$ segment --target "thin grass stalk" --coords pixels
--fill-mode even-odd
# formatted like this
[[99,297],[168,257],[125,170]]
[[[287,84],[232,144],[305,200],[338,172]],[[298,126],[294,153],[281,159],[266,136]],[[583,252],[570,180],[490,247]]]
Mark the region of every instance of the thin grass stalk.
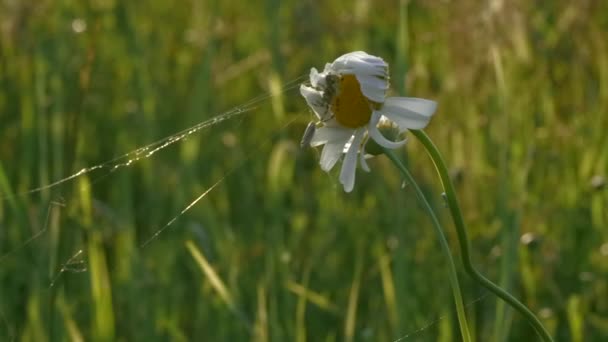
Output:
[[412,134],[419,139],[427,151],[433,162],[439,175],[440,179],[446,195],[446,200],[455,225],[461,251],[464,268],[469,275],[476,281],[502,299],[523,315],[526,320],[532,325],[539,335],[545,341],[554,341],[537,317],[523,304],[510,294],[485,277],[473,266],[470,254],[470,248],[465,225],[455,192],[454,187],[449,176],[447,168],[439,151],[425,132],[421,130],[411,130]]
[[449,279],[453,294],[461,334],[463,342],[469,342],[471,339],[466,318],[465,310],[455,265],[448,243],[438,219],[435,214],[431,206],[413,177],[406,168],[392,151],[384,148],[384,152],[398,169],[408,182],[414,189],[418,198],[422,202],[430,217],[439,239],[442,250],[446,257],[448,262],[448,271]]

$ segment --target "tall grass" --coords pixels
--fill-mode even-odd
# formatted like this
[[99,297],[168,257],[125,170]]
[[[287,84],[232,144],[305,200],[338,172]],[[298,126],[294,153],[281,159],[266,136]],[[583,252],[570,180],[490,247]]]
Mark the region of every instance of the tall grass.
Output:
[[[343,194],[335,174],[325,175],[317,166],[318,152],[296,147],[310,115],[296,88],[281,92],[282,86],[348,51],[360,49],[385,58],[391,65],[394,93],[436,99],[441,107],[427,130],[452,166],[466,220],[472,230],[473,257],[483,273],[508,288],[537,313],[559,341],[604,341],[608,335],[608,193],[604,184],[608,173],[608,46],[608,7],[606,2],[450,1],[323,1],[266,1],[259,4],[229,1],[68,1],[5,1],[0,8],[0,340],[121,340],[392,341],[397,340],[450,341],[459,339],[444,263],[435,235],[413,192],[383,158],[372,161],[372,174],[359,173],[354,193]],[[534,331],[518,315],[469,281],[462,282],[471,332],[478,341],[535,340]],[[126,168],[97,170],[60,185],[25,194],[29,190],[99,164],[233,108],[261,94],[273,95],[236,118],[219,123]],[[401,154],[440,214],[445,216],[438,180],[421,147],[412,142]],[[221,177],[227,177],[203,199],[145,246],[141,245]],[[448,220],[444,220],[453,246],[457,242]]]

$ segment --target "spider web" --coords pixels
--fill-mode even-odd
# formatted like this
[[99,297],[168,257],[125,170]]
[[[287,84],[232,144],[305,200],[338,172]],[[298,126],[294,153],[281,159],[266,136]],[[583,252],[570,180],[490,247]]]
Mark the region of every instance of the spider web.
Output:
[[[43,191],[53,189],[86,175],[93,173],[103,172],[94,179],[93,183],[121,169],[128,168],[143,160],[153,157],[157,153],[194,135],[224,122],[240,118],[245,115],[252,113],[265,101],[273,97],[272,93],[264,93],[249,100],[244,103],[185,129],[98,164],[86,167],[55,181],[18,193],[8,196],[0,196],[0,202],[10,200],[39,193]],[[271,142],[271,137],[257,145],[219,178],[186,205],[165,223],[154,231],[144,242],[140,244],[140,248],[145,248],[156,239],[198,203],[219,186],[233,173],[245,164],[255,152]],[[59,264],[55,273],[50,276],[48,287],[49,290],[55,287],[65,273],[83,273],[88,271],[87,266],[86,251],[82,248],[77,248],[67,259]],[[0,256],[0,264],[45,235],[49,229],[49,223],[53,210],[61,210],[66,207],[65,201],[60,196],[49,203],[42,228],[18,245]],[[411,331],[400,336],[395,342],[405,341],[429,332],[431,328],[450,316],[446,314],[432,319]],[[280,91],[280,95],[296,88],[308,75],[302,75],[284,84]],[[467,311],[471,306],[487,297],[486,293],[470,301],[464,306]],[[276,130],[282,131],[294,122],[299,116],[295,117]],[[6,328],[10,328],[3,312],[0,312],[0,321]],[[14,338],[14,334],[9,331],[10,336]]]
[[[85,175],[95,173],[96,177],[91,182],[95,183],[121,169],[132,167],[139,162],[152,157],[157,153],[194,135],[224,122],[241,118],[245,115],[253,113],[265,101],[273,97],[272,93],[268,92],[257,96],[240,105],[180,131],[96,165],[85,167],[62,178],[26,191],[7,196],[0,196],[0,201],[13,201],[19,198],[36,194],[48,190],[56,188],[73,181]],[[178,212],[163,225],[155,230],[139,247],[144,248],[157,238],[168,228],[206,196],[225,181],[232,173],[244,165],[256,151],[271,142],[271,137],[259,144],[236,164],[227,170],[224,174]],[[15,247],[0,255],[0,265],[6,260],[44,236],[49,231],[49,222],[53,210],[67,206],[62,198],[52,199],[48,206],[44,223],[40,229]],[[86,272],[86,252],[80,247],[64,262],[60,264],[59,268],[55,274],[51,276],[49,288],[53,287],[65,272],[79,273]],[[283,94],[297,88],[308,75],[302,75],[282,85],[279,93]],[[299,117],[297,115],[276,131],[280,132],[293,123]]]
[[[0,201],[11,199],[21,196],[32,194],[51,189],[82,176],[98,170],[106,170],[110,173],[122,168],[128,167],[141,160],[152,157],[156,153],[193,135],[194,134],[228,120],[234,119],[257,109],[260,103],[272,97],[271,93],[265,93],[229,110],[181,131],[170,135],[154,142],[109,160],[93,166],[83,168],[72,174],[55,181],[12,196],[8,196],[0,197]],[[303,75],[283,85],[281,94],[298,87],[300,82],[308,76]]]

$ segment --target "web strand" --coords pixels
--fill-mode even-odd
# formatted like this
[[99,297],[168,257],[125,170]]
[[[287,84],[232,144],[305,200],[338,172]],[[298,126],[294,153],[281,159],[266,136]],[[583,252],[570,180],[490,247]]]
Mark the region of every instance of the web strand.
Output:
[[[0,201],[11,199],[15,197],[28,195],[51,189],[97,170],[106,169],[111,173],[121,168],[128,167],[141,160],[151,157],[156,153],[204,129],[214,126],[223,122],[243,115],[256,109],[260,103],[272,97],[272,93],[265,93],[247,101],[242,104],[202,122],[183,130],[136,149],[102,163],[92,166],[83,168],[72,174],[51,183],[40,186],[12,196],[8,196],[0,197]],[[289,91],[299,86],[300,82],[308,76],[302,75],[284,84],[280,91],[281,94]]]
[[[258,146],[255,151],[250,152],[247,157],[243,158],[238,164],[230,169],[218,180],[185,207],[175,216],[167,222],[164,226],[159,229],[148,239],[141,245],[141,249],[145,247],[159,236],[162,232],[168,228],[183,215],[218,186],[227,178],[234,172],[245,164],[250,159],[253,154],[259,150],[271,140],[267,139],[266,141]],[[279,132],[282,131],[296,120],[296,118],[291,120],[278,130]]]
[[0,256],[0,263],[13,254],[24,248],[31,243],[46,233],[48,229],[50,217],[52,212],[53,207],[59,206],[60,207],[65,207],[65,203],[62,201],[51,201],[47,209],[46,218],[45,216],[45,221],[42,228],[37,232],[28,238],[28,239],[21,243],[15,248]]
[[[409,339],[410,338],[422,333],[431,327],[435,325],[444,319],[448,318],[448,314],[445,314],[431,320],[425,324],[421,327],[411,332],[406,334],[395,340],[392,342],[401,342]],[[466,310],[470,309],[470,307],[479,302],[485,299],[490,293],[486,292],[475,299],[469,302],[464,305]]]
[[70,257],[67,261],[63,263],[59,271],[56,275],[51,281],[49,288],[54,287],[55,283],[64,272],[72,272],[79,273],[86,272],[87,270],[85,261],[83,259],[83,251],[84,250],[80,249]]
[[[150,158],[156,153],[170,146],[179,142],[196,133],[226,121],[240,117],[257,109],[261,102],[278,95],[266,92],[247,101],[242,104],[202,122],[151,143],[99,164],[81,169],[75,173],[53,182],[16,194],[0,197],[0,201],[28,195],[51,189],[98,170],[104,170],[108,171],[102,178],[122,168],[126,168],[143,159]],[[232,173],[243,165],[250,157],[253,152],[251,152],[212,185],[189,204],[144,242],[139,248],[143,248],[155,239],[195,205],[224,181]],[[51,280],[50,287],[53,287],[64,272],[86,272],[86,266],[83,267],[85,254],[81,248],[67,260],[63,264]],[[52,201],[47,211],[43,228],[25,240],[15,248],[0,256],[0,263],[12,255],[41,237],[47,232],[51,211],[54,206],[65,206],[64,202]],[[302,80],[307,79],[307,75],[302,75],[282,85],[278,94],[283,94],[299,86]],[[294,122],[295,118],[278,130],[281,131]],[[258,145],[258,149],[265,144]],[[266,143],[270,142],[269,138]]]

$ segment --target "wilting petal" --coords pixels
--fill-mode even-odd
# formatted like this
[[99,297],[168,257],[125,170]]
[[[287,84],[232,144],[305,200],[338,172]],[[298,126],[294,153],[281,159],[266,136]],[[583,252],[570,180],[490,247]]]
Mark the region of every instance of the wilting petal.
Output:
[[331,65],[333,72],[340,75],[351,74],[355,75],[360,85],[362,94],[372,101],[379,103],[383,103],[385,98],[386,91],[389,87],[388,80],[388,66],[385,61],[379,57],[373,56],[361,51],[356,51],[344,55],[335,60]]
[[388,64],[380,57],[370,55],[362,51],[356,51],[341,56],[334,61],[331,65],[332,69],[336,71],[341,71],[346,73],[350,72],[358,75],[377,76],[385,78],[388,78]]
[[[386,95],[389,85],[388,64],[381,58],[362,51],[355,51],[341,56],[331,63],[326,63],[322,73],[313,67],[309,73],[310,83],[301,87],[300,91],[319,119],[315,126],[321,126],[313,133],[306,134],[306,142],[310,136],[310,146],[324,145],[320,160],[321,169],[330,171],[342,158],[342,165],[339,178],[346,192],[351,192],[354,186],[357,166],[359,163],[362,169],[369,172],[370,168],[366,161],[364,145],[372,139],[379,145],[388,149],[395,149],[404,145],[406,140],[392,141],[383,135],[378,126],[392,130],[404,131],[408,129],[420,129],[427,126],[438,105],[434,101],[418,98],[396,97],[387,99]],[[357,115],[356,110],[363,108],[365,116],[354,124],[340,115]],[[337,107],[338,100],[348,101],[355,107],[340,111],[344,106]],[[343,83],[353,81],[352,77],[345,78],[344,75],[351,75],[356,77],[359,89],[350,87],[352,83]],[[360,103],[350,101],[349,95],[356,95],[365,108],[356,106]],[[347,93],[353,90],[361,90],[353,94]],[[336,88],[334,80],[340,77]]]
[[325,78],[323,74],[320,74],[316,68],[311,68],[310,72],[309,77],[312,87],[316,88],[320,86],[325,86]]
[[378,111],[397,124],[402,130],[409,129],[421,129],[427,126],[427,125],[435,111],[437,106],[436,102],[429,100],[418,98],[396,97],[392,97],[385,100],[383,107]]
[[359,150],[359,146],[364,135],[364,130],[359,130],[355,132],[354,138],[346,154],[342,164],[342,167],[339,179],[344,188],[344,192],[351,192],[354,186],[356,170],[357,160],[357,155]]
[[320,166],[322,170],[327,172],[330,171],[342,155],[343,144],[326,144],[323,149],[320,160]]
[[365,146],[367,143],[367,139],[366,141],[360,149],[359,155],[359,159],[361,167],[365,172],[369,172],[371,171],[366,161],[365,154]]
[[356,75],[357,79],[360,83],[361,91],[365,97],[374,102],[381,103],[385,100],[386,92],[389,87],[386,79],[382,79],[375,76],[366,76]]
[[311,140],[310,145],[313,147],[329,143],[335,144],[339,143],[343,146],[345,145],[353,134],[354,130],[347,129],[336,127],[328,127],[326,126],[324,127],[317,128]]
[[318,118],[321,119],[325,112],[325,108],[322,95],[322,92],[311,87],[306,86],[301,84],[300,89],[300,93],[305,99],[307,103],[313,110]]
[[379,132],[377,125],[380,119],[381,115],[379,112],[374,112],[370,121],[368,125],[369,134],[372,139],[381,146],[390,149],[394,149],[398,148],[402,146],[406,143],[405,139],[400,141],[394,142],[387,139]]

